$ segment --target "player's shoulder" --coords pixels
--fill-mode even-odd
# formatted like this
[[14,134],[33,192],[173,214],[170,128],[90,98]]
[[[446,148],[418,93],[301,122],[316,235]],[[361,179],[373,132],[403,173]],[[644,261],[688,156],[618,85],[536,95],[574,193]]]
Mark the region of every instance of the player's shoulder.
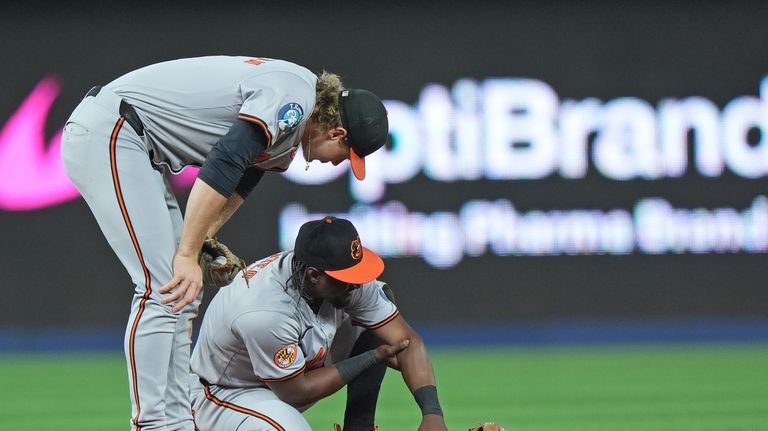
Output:
[[365,289],[365,291],[373,292],[377,294],[381,291],[386,284],[386,282],[376,279],[375,279],[371,281],[362,285],[361,284],[361,289]]
[[247,266],[244,276],[239,283],[241,290],[245,291],[243,297],[253,304],[249,306],[254,310],[267,310],[281,312],[288,314],[295,308],[296,298],[296,291],[291,287],[292,265],[292,252],[279,252],[263,258]]
[[253,64],[254,62],[264,66],[264,68],[274,71],[282,71],[304,75],[313,73],[309,69],[294,62],[286,60],[266,57],[240,57],[244,62]]
[[383,291],[383,287],[387,284],[377,279],[370,282],[362,284],[360,288],[354,291],[351,297],[349,307],[353,308],[358,307],[366,307],[368,303],[372,301],[374,302],[383,301],[388,302],[388,298]]
[[295,313],[288,309],[284,309],[280,307],[273,307],[265,306],[253,309],[245,310],[241,310],[241,312],[234,315],[231,321],[232,326],[246,327],[251,328],[259,328],[263,329],[269,327],[275,328],[280,326],[293,327],[298,326],[298,321],[295,316]]
[[291,274],[290,262],[285,253],[280,252],[263,258],[247,266],[243,275],[236,276],[231,284],[219,290],[214,298],[231,316],[237,313],[258,310],[273,310],[280,311],[291,308],[292,294],[291,290],[286,287]]
[[249,68],[249,79],[254,85],[258,85],[262,81],[271,85],[278,84],[283,81],[287,85],[296,85],[303,84],[308,88],[314,88],[317,81],[317,76],[307,68],[292,62],[284,60],[261,57],[244,57],[235,57],[235,61]]
[[261,284],[278,285],[283,286],[291,275],[292,258],[293,254],[292,251],[281,251],[260,259],[247,266],[245,274],[246,280],[254,280],[254,282]]
[[298,336],[301,332],[302,322],[299,320],[297,312],[297,304],[284,301],[276,301],[265,298],[266,300],[257,306],[241,309],[234,315],[229,323],[230,328],[233,332],[241,334],[253,334],[262,333],[266,336],[270,334],[274,335],[278,334],[284,336]]
[[306,76],[310,75],[313,76],[317,76],[305,67],[293,62],[285,60],[277,59],[264,58],[264,64],[272,71],[281,71],[294,74],[301,76]]

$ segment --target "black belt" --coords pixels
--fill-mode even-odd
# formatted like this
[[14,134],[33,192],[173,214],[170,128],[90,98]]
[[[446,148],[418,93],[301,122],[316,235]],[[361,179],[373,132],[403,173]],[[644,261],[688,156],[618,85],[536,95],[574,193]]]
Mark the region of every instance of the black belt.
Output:
[[[126,122],[127,122],[139,136],[144,136],[144,127],[138,115],[133,106],[121,99],[119,107],[119,112],[120,116],[124,117]],[[85,97],[93,96],[97,96],[101,90],[103,86],[95,86],[87,92]]]

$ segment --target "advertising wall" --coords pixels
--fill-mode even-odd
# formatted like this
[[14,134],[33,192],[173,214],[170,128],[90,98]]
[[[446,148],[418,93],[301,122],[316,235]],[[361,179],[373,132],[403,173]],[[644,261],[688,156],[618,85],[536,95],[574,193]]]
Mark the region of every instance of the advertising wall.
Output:
[[[313,163],[307,171],[300,155],[286,174],[267,173],[244,207],[222,231],[219,237],[249,262],[290,246],[300,223],[330,213],[350,218],[359,228],[363,242],[386,257],[385,279],[394,286],[401,307],[411,321],[439,324],[538,322],[566,320],[765,319],[768,308],[768,180],[768,58],[766,51],[768,9],[760,3],[678,2],[649,6],[626,2],[480,2],[358,4],[298,2],[274,4],[234,3],[226,5],[139,2],[129,6],[106,3],[46,7],[5,6],[1,17],[0,106],[0,276],[0,327],[121,328],[127,312],[132,283],[103,238],[88,209],[69,182],[58,157],[59,133],[70,112],[88,89],[143,65],[181,57],[207,55],[253,55],[291,60],[318,72],[324,69],[340,74],[348,87],[366,87],[381,96],[388,108],[392,145],[370,157],[368,179],[356,183],[345,163],[336,167]],[[173,180],[183,203],[195,172],[187,172]]]

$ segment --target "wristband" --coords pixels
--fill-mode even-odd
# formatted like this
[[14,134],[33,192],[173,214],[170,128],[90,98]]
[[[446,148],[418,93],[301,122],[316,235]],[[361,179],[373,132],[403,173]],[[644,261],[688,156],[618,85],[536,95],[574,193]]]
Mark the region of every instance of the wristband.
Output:
[[436,387],[433,385],[428,385],[420,388],[413,392],[413,395],[420,408],[423,415],[433,414],[443,416],[443,413],[438,400]]
[[353,380],[365,371],[375,365],[379,362],[376,358],[373,350],[370,350],[359,355],[346,359],[335,364],[335,366],[345,384]]

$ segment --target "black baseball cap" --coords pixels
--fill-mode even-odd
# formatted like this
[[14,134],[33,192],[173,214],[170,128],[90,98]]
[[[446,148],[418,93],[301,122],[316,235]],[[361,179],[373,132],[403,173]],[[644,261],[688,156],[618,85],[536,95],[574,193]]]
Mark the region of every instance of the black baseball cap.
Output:
[[380,99],[374,94],[369,91],[361,89],[349,89],[340,91],[339,106],[342,125],[347,131],[347,139],[350,146],[350,161],[353,173],[358,180],[363,180],[365,176],[365,164],[364,157],[368,156],[386,144],[389,136],[389,129],[386,109]]
[[384,266],[383,260],[375,253],[369,249],[362,246],[356,229],[350,221],[326,215],[323,219],[306,222],[300,228],[295,243],[294,252],[296,257],[309,267],[313,267],[340,281],[355,284],[363,284],[374,280],[383,272]]

